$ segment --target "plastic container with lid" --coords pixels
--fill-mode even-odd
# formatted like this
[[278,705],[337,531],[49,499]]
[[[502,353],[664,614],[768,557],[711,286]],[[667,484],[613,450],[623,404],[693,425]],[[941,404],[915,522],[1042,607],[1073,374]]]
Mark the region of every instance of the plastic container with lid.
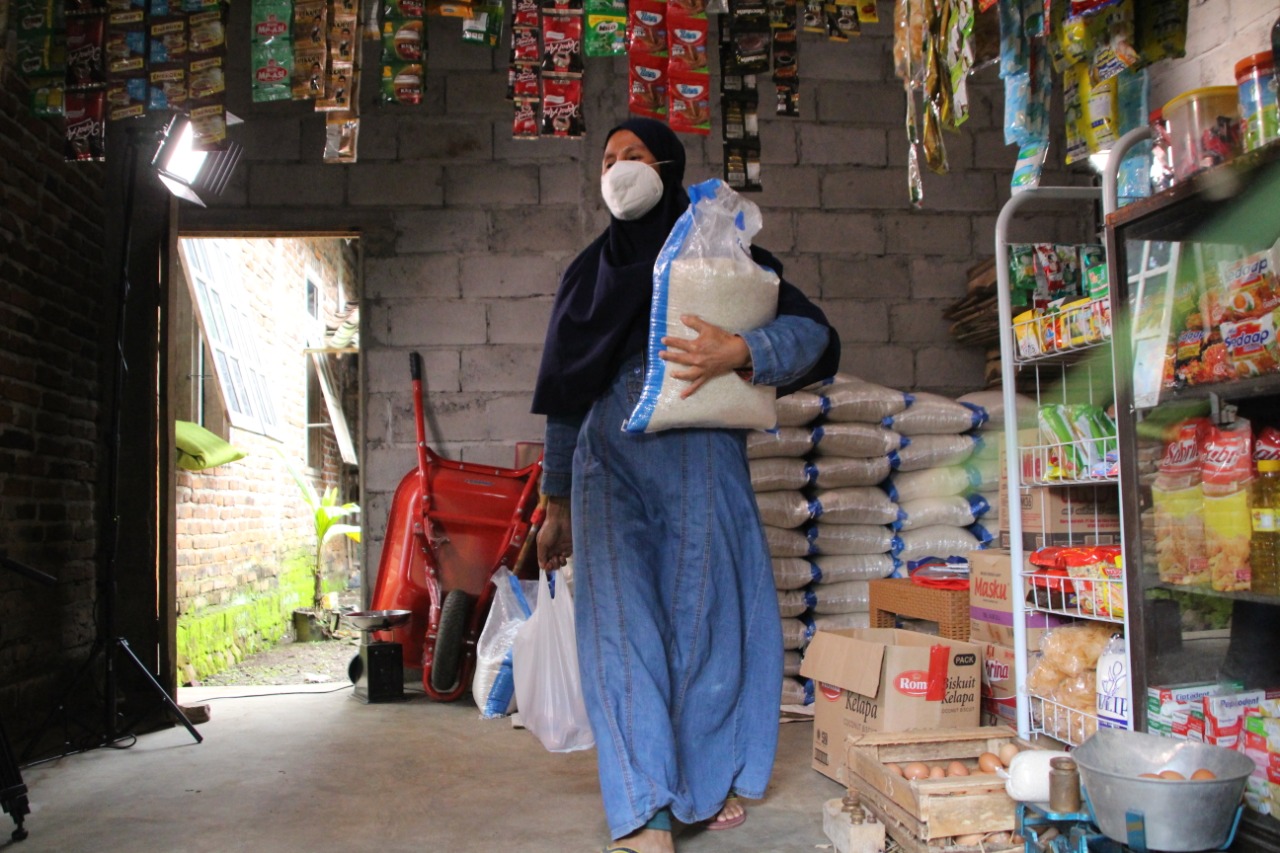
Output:
[[1173,167],[1176,180],[1183,180],[1200,171],[1227,161],[1240,152],[1238,105],[1238,89],[1232,86],[1216,86],[1190,90],[1179,95],[1163,106],[1162,114],[1168,128]]
[[1152,192],[1159,192],[1169,188],[1173,183],[1174,177],[1171,160],[1170,143],[1167,124],[1164,119],[1162,110],[1158,108],[1149,113],[1149,124],[1152,134],[1152,151],[1151,182]]
[[1278,109],[1275,71],[1272,51],[1266,51],[1241,59],[1235,66],[1235,76],[1237,83],[1242,145],[1244,151],[1254,150],[1280,136],[1280,113]]

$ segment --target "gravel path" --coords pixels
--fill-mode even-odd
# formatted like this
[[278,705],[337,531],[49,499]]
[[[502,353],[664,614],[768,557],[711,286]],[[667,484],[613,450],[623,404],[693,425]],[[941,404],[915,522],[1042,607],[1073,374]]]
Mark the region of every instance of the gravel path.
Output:
[[234,667],[203,679],[199,686],[286,685],[311,683],[348,682],[347,667],[358,652],[360,637],[358,632],[340,632],[337,638],[323,641],[300,643],[285,641],[266,651],[246,658]]

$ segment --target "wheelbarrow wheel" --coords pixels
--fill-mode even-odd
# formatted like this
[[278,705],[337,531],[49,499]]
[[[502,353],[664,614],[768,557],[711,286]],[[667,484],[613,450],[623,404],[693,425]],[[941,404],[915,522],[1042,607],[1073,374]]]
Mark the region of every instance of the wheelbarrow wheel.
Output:
[[470,597],[463,590],[452,590],[447,595],[443,604],[431,666],[430,679],[431,687],[438,692],[444,693],[454,688],[458,679],[463,640],[470,608]]

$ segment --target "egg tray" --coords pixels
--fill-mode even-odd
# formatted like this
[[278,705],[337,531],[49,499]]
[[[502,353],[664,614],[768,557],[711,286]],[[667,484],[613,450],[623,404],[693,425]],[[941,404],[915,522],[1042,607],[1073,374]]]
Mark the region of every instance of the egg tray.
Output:
[[931,765],[960,761],[975,772],[979,755],[998,752],[1003,745],[1013,743],[1021,750],[1041,748],[1018,737],[1012,727],[1000,726],[873,733],[861,736],[850,735],[846,741],[847,786],[884,823],[890,835],[905,849],[922,853],[961,853],[965,849],[947,845],[951,837],[1016,830],[1019,826],[1016,802],[1007,795],[1004,780],[996,775],[974,775],[910,781],[887,770],[886,763],[922,762]]

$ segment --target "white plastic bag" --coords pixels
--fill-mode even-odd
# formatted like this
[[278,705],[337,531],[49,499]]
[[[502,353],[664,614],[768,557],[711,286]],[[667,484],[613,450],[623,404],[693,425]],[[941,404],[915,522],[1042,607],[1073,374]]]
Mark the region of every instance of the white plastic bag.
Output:
[[572,598],[566,584],[557,582],[556,595],[552,597],[547,573],[540,570],[537,603],[532,614],[519,629],[512,647],[516,699],[522,723],[551,752],[569,752],[592,748],[594,741],[582,694],[576,647]]
[[524,581],[517,579],[505,566],[495,571],[492,581],[496,587],[493,602],[477,644],[477,664],[472,686],[472,695],[484,718],[488,719],[505,716],[514,710],[515,702],[511,648],[519,629],[532,613],[531,599],[536,589],[536,581]]
[[650,432],[681,427],[711,427],[770,429],[777,425],[774,387],[753,385],[731,372],[709,380],[687,399],[680,396],[690,383],[670,375],[681,368],[660,358],[663,337],[694,339],[698,334],[680,322],[681,315],[692,314],[734,334],[763,326],[776,317],[779,286],[778,274],[754,262],[749,251],[750,241],[763,225],[759,208],[716,178],[689,187],[690,205],[678,219],[655,263],[647,356],[647,371],[640,399],[624,428],[630,432]]

